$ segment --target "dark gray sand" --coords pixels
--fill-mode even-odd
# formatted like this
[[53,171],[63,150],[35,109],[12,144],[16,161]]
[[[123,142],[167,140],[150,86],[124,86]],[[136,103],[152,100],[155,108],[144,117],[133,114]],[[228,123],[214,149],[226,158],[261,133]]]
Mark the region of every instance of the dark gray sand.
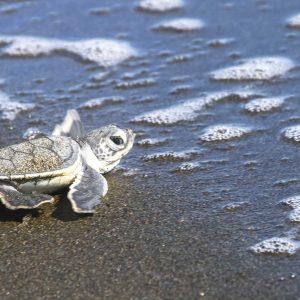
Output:
[[[152,12],[139,8],[137,1],[47,0],[41,1],[0,1],[0,108],[1,112],[0,146],[19,142],[27,128],[36,127],[49,132],[63,117],[67,109],[80,107],[79,112],[88,129],[114,123],[134,129],[137,134],[136,145],[118,168],[106,176],[110,190],[94,215],[83,216],[73,213],[64,192],[54,205],[45,205],[35,211],[10,211],[0,206],[0,299],[300,299],[299,238],[300,205],[293,201],[293,208],[279,203],[288,197],[300,195],[300,128],[286,129],[300,124],[299,63],[300,32],[296,20],[289,21],[300,9],[299,0],[249,1],[186,0],[178,9],[160,12]],[[84,102],[98,98],[89,110]],[[243,64],[243,68],[222,70]],[[90,39],[110,39],[96,42]]]

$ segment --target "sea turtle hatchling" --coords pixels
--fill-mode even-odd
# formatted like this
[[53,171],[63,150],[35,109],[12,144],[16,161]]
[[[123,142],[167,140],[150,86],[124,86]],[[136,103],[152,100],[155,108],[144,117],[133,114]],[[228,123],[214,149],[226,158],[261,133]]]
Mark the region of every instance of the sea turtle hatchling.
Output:
[[91,213],[100,202],[100,198],[106,194],[108,188],[106,179],[101,174],[112,170],[119,162],[121,158],[127,154],[133,145],[135,135],[131,129],[122,129],[114,125],[108,125],[92,131],[86,134],[76,110],[69,110],[62,124],[56,126],[51,135],[41,134],[37,137],[21,143],[0,149],[0,199],[8,209],[26,209],[35,208],[44,203],[53,201],[52,194],[63,188],[69,186],[68,198],[72,205],[73,210],[78,213]]

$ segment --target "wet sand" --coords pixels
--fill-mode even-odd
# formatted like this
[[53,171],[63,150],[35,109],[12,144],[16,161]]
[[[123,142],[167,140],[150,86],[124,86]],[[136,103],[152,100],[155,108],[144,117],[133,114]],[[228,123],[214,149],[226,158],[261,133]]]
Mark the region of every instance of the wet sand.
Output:
[[[269,238],[290,236],[295,243],[299,241],[299,225],[288,218],[292,209],[279,203],[286,198],[300,193],[298,130],[290,136],[284,135],[285,129],[300,124],[299,85],[299,48],[300,30],[287,26],[289,17],[300,12],[299,1],[229,1],[209,1],[187,0],[171,11],[155,12],[139,8],[136,1],[70,1],[2,1],[0,5],[0,41],[15,39],[0,47],[0,91],[7,95],[0,98],[0,108],[3,112],[0,129],[0,146],[18,142],[27,128],[35,126],[48,133],[62,119],[67,109],[77,107],[87,130],[111,123],[132,128],[137,134],[136,144],[119,168],[106,176],[110,190],[95,214],[82,216],[74,214],[64,192],[54,205],[45,205],[34,211],[11,211],[0,206],[0,299],[269,299],[298,299],[300,290],[299,279],[299,251],[292,255],[282,254],[255,253],[252,247]],[[97,38],[114,41],[118,53],[103,52],[80,42]],[[246,71],[239,68],[245,61],[263,57],[272,61],[270,65],[260,60],[258,66],[246,65]],[[136,55],[119,54],[118,42],[126,42]],[[18,48],[20,37],[35,37],[35,42]],[[277,106],[271,101],[249,103],[254,99],[284,98]],[[49,51],[49,39],[58,39],[64,43]],[[177,21],[161,31],[155,29],[159,23]],[[41,38],[47,38],[42,52],[35,56]],[[5,96],[14,104],[7,111]],[[196,23],[178,21],[183,18],[196,19]],[[34,104],[31,108],[19,107],[18,103]],[[94,106],[86,108],[86,102],[94,99]]]

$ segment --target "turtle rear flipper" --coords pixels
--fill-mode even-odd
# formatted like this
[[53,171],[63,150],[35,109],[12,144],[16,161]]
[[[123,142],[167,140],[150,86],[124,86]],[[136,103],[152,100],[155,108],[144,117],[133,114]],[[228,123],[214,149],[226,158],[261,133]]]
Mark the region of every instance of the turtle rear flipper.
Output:
[[95,208],[100,202],[100,198],[106,195],[108,188],[107,182],[105,178],[99,173],[88,165],[84,165],[82,171],[78,173],[74,182],[70,187],[70,190],[68,194],[68,198],[72,205],[73,211],[80,213],[93,213]]
[[52,133],[52,135],[59,136],[66,136],[75,139],[84,137],[85,133],[85,131],[79,115],[77,111],[74,109],[70,110],[68,110],[66,115],[62,123],[58,125],[56,125]]
[[55,199],[51,196],[46,194],[24,194],[15,189],[14,187],[8,184],[5,184],[1,183],[0,186],[0,199],[5,206],[10,209],[31,209],[35,208],[44,203],[49,202],[53,202],[54,200]]

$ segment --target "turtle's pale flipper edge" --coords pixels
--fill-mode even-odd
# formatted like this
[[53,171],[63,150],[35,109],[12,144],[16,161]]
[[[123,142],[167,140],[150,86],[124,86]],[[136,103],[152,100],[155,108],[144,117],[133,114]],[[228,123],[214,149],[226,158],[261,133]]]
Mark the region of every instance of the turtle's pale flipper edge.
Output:
[[73,109],[72,110],[68,110],[66,115],[62,123],[58,125],[56,125],[52,133],[52,135],[61,136],[67,136],[72,138],[76,140],[77,138],[81,138],[85,135],[85,131],[79,115],[77,111]]
[[82,166],[84,169],[80,172],[78,174],[74,182],[70,187],[70,191],[68,193],[68,198],[72,205],[73,210],[78,213],[93,213],[95,208],[100,202],[100,198],[106,195],[108,188],[107,182],[105,178],[98,172],[87,165]]
[[35,208],[44,203],[48,202],[52,202],[55,200],[52,196],[44,194],[24,194],[15,189],[14,187],[8,184],[5,184],[1,183],[0,186],[0,199],[1,201],[7,208],[12,209],[31,209]]

